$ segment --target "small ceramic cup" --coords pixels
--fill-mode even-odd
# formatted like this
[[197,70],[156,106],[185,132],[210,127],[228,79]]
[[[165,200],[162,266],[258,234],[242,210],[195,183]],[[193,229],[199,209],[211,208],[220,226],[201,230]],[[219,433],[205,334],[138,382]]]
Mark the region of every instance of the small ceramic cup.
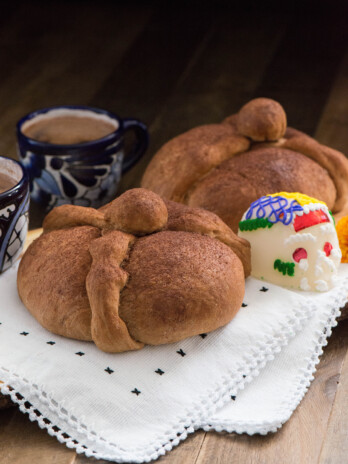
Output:
[[23,248],[28,228],[29,190],[29,180],[26,172],[23,168],[20,163],[12,159],[0,156],[0,274],[8,269],[16,260],[19,256]]
[[[121,175],[131,168],[144,154],[148,145],[148,132],[146,126],[138,120],[129,118],[123,119],[108,111],[85,106],[61,106],[42,109],[31,113],[23,117],[17,124],[17,132],[18,148],[20,161],[29,173],[31,197],[48,211],[54,207],[64,204],[99,207],[115,198]],[[35,124],[49,123],[53,121],[52,127],[59,126],[59,117],[68,118],[81,118],[94,119],[99,124],[109,124],[112,130],[102,137],[87,141],[68,143],[58,143],[28,136],[28,130]],[[135,142],[126,155],[124,151],[124,136],[127,131],[133,131],[135,135]]]

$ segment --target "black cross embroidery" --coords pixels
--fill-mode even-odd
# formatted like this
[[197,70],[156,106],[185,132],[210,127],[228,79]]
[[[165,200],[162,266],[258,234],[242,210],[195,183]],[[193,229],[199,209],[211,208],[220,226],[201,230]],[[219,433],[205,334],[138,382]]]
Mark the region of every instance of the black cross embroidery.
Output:
[[243,302],[242,305],[242,307],[246,307],[249,305]]
[[175,352],[179,354],[183,357],[187,354],[182,350],[182,349],[179,350]]
[[136,394],[138,397],[141,392],[141,390],[140,392],[137,388],[133,388],[135,389],[131,391],[131,393]]
[[26,336],[30,333],[23,331],[23,332],[19,334],[25,336]]
[[200,333],[200,337],[203,339],[207,337],[207,334],[206,333],[202,333],[201,335]]
[[159,368],[154,372],[162,376],[165,372],[163,371]]
[[263,286],[260,290],[260,291],[265,292],[267,292],[269,289]]
[[236,396],[232,395],[231,394],[231,398],[234,402],[236,400]]
[[82,356],[86,354],[80,351],[75,353],[75,354],[79,356]]
[[56,343],[53,341],[47,341],[49,342],[45,342],[50,345],[54,345]]
[[114,371],[108,367],[105,369],[104,368],[105,372],[107,372],[108,374],[112,374]]

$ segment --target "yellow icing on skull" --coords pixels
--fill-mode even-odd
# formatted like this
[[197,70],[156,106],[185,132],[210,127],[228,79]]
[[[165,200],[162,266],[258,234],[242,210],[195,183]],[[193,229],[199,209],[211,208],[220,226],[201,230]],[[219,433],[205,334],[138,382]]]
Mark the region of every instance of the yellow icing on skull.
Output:
[[293,199],[297,201],[301,206],[314,203],[318,203],[326,205],[326,203],[324,202],[300,193],[298,192],[290,192],[292,193],[286,192],[278,192],[278,193],[266,195],[266,196],[277,197],[283,197],[289,199]]

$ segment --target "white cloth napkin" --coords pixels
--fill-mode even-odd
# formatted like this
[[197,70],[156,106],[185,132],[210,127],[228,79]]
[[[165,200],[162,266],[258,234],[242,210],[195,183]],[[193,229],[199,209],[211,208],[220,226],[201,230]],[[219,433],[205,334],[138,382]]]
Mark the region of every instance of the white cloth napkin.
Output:
[[91,343],[71,340],[51,334],[40,326],[24,307],[17,296],[16,283],[16,268],[12,268],[0,277],[0,379],[6,383],[2,391],[9,394],[30,417],[67,445],[86,455],[121,462],[149,462],[169,450],[197,428],[253,433],[265,433],[275,430],[288,419],[308,388],[320,352],[342,306],[348,299],[348,265],[341,265],[337,286],[328,293],[312,294],[291,291],[251,278],[247,279],[244,303],[236,317],[226,326],[212,333],[193,337],[178,343],[156,347],[145,347],[142,351],[119,354],[107,354],[100,351]]

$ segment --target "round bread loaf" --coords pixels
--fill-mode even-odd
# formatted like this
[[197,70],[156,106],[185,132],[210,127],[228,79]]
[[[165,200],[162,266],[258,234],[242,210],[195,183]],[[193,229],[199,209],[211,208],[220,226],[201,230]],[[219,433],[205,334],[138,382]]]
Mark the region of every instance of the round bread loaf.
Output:
[[158,195],[143,189],[135,189],[127,192],[100,210],[67,205],[56,208],[49,213],[44,222],[44,233],[29,246],[20,263],[17,282],[19,295],[27,308],[43,327],[59,335],[84,340],[93,340],[100,349],[111,353],[139,349],[146,344],[156,345],[178,341],[184,338],[213,330],[228,323],[240,308],[244,294],[244,277],[250,274],[250,247],[247,241],[238,237],[215,215],[209,212],[161,200]]
[[[336,190],[333,182],[326,170],[310,159],[300,153],[281,148],[265,147],[256,150],[252,150],[228,160],[213,170],[192,190],[187,198],[188,205],[195,207],[201,207],[214,212],[227,224],[234,230],[238,230],[239,221],[252,202],[265,195],[285,189],[285,191],[298,191],[312,197],[322,199],[332,210],[336,197]],[[222,203],[221,198],[231,199]]]
[[238,114],[228,117],[220,124],[214,124],[197,127],[168,141],[155,155],[147,167],[142,180],[142,186],[160,194],[162,197],[195,207],[205,208],[217,214],[236,232],[243,213],[253,201],[264,195],[281,191],[296,191],[323,200],[338,218],[348,214],[348,161],[342,153],[320,144],[310,137],[301,132],[291,128],[286,128],[286,114],[279,103],[267,98],[258,98],[244,105]]

